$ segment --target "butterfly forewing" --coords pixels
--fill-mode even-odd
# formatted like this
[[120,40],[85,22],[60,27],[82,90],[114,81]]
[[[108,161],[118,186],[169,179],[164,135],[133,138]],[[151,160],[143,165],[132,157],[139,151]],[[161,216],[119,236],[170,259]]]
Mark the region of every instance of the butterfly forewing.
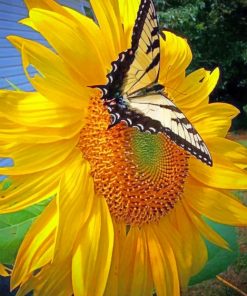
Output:
[[132,63],[129,70],[126,74],[123,83],[122,92],[128,96],[156,82],[158,78],[159,73],[160,51],[160,47],[158,31],[158,25],[157,18],[153,2],[145,0],[141,2],[137,18],[133,29],[132,42],[132,47],[135,53],[135,58]]
[[110,100],[114,98],[117,93],[121,92],[121,95],[125,95],[127,96],[156,82],[159,74],[159,42],[157,18],[154,6],[153,1],[149,0],[141,0],[137,16],[133,30],[132,37],[131,47],[125,51],[120,53],[118,59],[112,62],[112,71],[107,75],[108,83],[105,85],[94,86],[100,88],[103,92],[103,99]]

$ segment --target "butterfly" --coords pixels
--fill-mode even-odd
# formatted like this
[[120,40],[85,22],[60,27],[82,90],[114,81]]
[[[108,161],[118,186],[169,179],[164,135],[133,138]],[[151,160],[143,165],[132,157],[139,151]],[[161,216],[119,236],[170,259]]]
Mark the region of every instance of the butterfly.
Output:
[[199,134],[190,122],[182,112],[164,93],[164,87],[158,83],[159,72],[160,68],[160,37],[157,17],[153,1],[151,0],[141,0],[133,30],[131,43],[131,47],[119,54],[118,59],[111,63],[112,69],[107,75],[107,84],[94,86],[98,88],[102,91],[102,99],[107,108],[110,115],[111,121],[109,128],[121,122],[125,123],[130,127],[137,128],[139,131],[153,134],[162,133],[186,151],[208,165],[212,167],[212,160],[209,150]]

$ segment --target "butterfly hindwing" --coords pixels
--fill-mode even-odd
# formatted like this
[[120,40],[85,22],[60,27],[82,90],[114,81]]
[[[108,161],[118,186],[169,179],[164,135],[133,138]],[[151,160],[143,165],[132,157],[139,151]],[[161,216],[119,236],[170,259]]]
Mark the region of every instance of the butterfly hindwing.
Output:
[[108,110],[111,115],[111,125],[113,126],[120,122],[124,122],[127,126],[136,128],[142,132],[146,132],[154,134],[160,133],[164,134],[179,146],[203,162],[212,167],[212,159],[209,151],[207,147],[197,131],[196,130],[180,109],[175,106],[172,101],[171,101],[162,94],[154,94],[143,97],[136,97],[131,100],[129,108],[123,108],[119,105],[109,106]]
[[[130,108],[141,114],[143,114],[150,119],[144,127],[143,131],[149,131],[153,133],[163,132],[167,136],[179,146],[210,166],[212,165],[212,160],[208,149],[204,142],[197,131],[186,117],[179,108],[175,106],[173,102],[160,93],[149,95],[141,97],[132,98],[130,102]],[[160,124],[160,126],[157,126],[157,120]]]

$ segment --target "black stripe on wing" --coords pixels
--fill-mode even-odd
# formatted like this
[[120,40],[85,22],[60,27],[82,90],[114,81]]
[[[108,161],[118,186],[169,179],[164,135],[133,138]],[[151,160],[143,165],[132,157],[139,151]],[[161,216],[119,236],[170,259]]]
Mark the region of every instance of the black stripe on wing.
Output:
[[133,30],[132,37],[131,48],[135,51],[137,50],[139,42],[143,29],[147,16],[151,7],[154,11],[155,14],[154,5],[152,1],[153,0],[141,0],[141,2],[139,6],[139,10],[138,11],[137,16]]

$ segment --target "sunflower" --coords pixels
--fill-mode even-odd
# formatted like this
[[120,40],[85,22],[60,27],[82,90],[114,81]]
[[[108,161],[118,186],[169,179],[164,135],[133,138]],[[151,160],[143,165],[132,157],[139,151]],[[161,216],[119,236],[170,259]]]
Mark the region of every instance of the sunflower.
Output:
[[[15,212],[51,197],[51,201],[29,230],[19,249],[11,277],[12,289],[19,287],[17,295],[24,295],[33,290],[35,295],[151,295],[155,289],[157,295],[179,295],[180,289],[187,286],[190,278],[201,270],[207,260],[206,239],[223,248],[228,248],[228,243],[205,223],[203,216],[219,223],[231,225],[247,225],[246,208],[232,196],[232,189],[247,189],[246,177],[247,153],[242,146],[225,138],[232,120],[239,113],[233,106],[222,103],[209,103],[209,95],[216,85],[219,75],[218,68],[211,72],[202,68],[186,76],[185,71],[191,61],[192,55],[186,40],[168,31],[164,31],[165,38],[161,39],[161,62],[159,83],[165,86],[167,96],[181,109],[198,131],[209,148],[214,162],[212,167],[207,166],[170,141],[165,135],[155,135],[142,133],[121,123],[109,129],[109,114],[101,99],[102,93],[88,85],[106,85],[106,76],[111,69],[111,62],[117,59],[119,53],[130,46],[131,34],[140,1],[105,1],[91,0],[97,23],[73,10],[62,6],[51,0],[25,0],[29,11],[29,18],[21,22],[41,33],[50,45],[50,49],[34,41],[15,36],[8,37],[9,41],[21,52],[24,70],[35,91],[31,92],[0,90],[0,121],[0,157],[13,158],[13,167],[0,168],[0,174],[7,176],[12,185],[1,193],[0,206],[1,213]],[[37,69],[34,76],[29,73],[29,65]]]

